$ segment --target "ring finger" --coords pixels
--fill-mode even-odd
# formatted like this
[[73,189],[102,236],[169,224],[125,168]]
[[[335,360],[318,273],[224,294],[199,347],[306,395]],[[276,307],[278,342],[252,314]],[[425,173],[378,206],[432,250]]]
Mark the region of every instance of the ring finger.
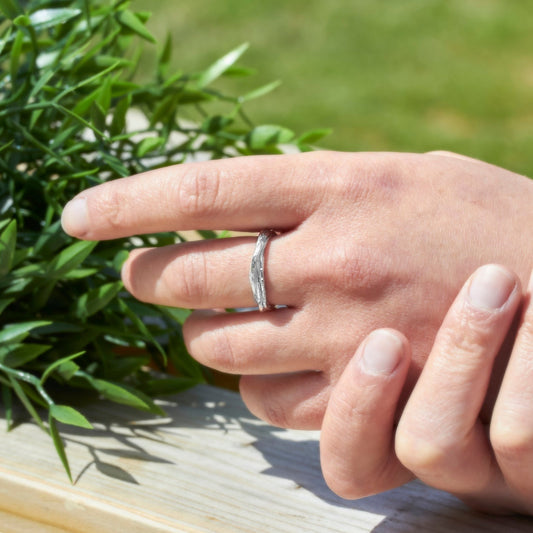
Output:
[[[133,251],[123,267],[122,276],[126,288],[138,299],[156,304],[197,309],[206,308],[226,308],[255,306],[248,275],[255,242],[254,237],[234,237],[236,238],[191,242],[158,248],[137,249]],[[285,243],[290,234],[271,238],[265,252],[265,279],[266,293],[271,304],[298,307],[303,303],[303,284],[296,278],[294,269],[287,268],[287,262],[284,258]]]

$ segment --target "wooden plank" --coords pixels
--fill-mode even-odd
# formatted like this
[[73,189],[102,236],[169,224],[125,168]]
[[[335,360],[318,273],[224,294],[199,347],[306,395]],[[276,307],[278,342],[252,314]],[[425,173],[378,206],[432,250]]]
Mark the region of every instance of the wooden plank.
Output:
[[281,430],[259,421],[249,414],[237,393],[202,385],[161,403],[169,416],[155,419],[124,407],[102,402],[83,410],[96,427],[91,431],[64,426],[64,436],[75,482],[71,487],[47,435],[30,422],[21,424],[9,434],[2,437],[2,463],[0,467],[0,510],[30,521],[73,532],[232,532],[260,533],[283,532],[403,532],[529,532],[533,530],[533,519],[489,517],[470,512],[452,496],[428,488],[417,482],[381,495],[353,502],[344,501],[330,492],[320,475],[317,432]]
[[64,529],[55,527],[40,523],[37,523],[33,521],[13,514],[0,511],[0,531],[3,533],[69,533]]

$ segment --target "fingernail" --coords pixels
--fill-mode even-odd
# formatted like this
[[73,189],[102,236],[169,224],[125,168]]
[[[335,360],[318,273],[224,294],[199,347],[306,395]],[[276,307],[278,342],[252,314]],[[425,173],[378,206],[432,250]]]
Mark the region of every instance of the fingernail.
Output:
[[61,219],[62,227],[67,234],[75,236],[81,236],[87,232],[88,228],[88,219],[86,199],[82,198],[75,198],[66,204],[63,210]]
[[473,276],[468,291],[468,297],[471,304],[475,307],[483,309],[492,310],[498,309],[505,304],[515,287],[516,283],[512,276],[504,269],[497,265],[485,265],[477,270]]
[[363,354],[361,360],[362,369],[368,374],[379,375],[386,375],[390,374],[395,370],[399,363],[403,352],[403,344],[400,338],[393,333],[387,330],[376,330],[370,334],[365,343],[363,349]]

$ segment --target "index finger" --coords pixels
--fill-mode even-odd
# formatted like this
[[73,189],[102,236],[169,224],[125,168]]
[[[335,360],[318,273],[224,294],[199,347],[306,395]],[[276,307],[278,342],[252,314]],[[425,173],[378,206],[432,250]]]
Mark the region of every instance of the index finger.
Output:
[[63,228],[69,235],[88,240],[113,239],[137,234],[199,229],[257,230],[265,228],[288,229],[301,223],[312,211],[321,197],[320,190],[324,185],[325,179],[315,179],[318,153],[266,156],[255,156],[175,165],[108,182],[82,192],[65,206],[62,217]]

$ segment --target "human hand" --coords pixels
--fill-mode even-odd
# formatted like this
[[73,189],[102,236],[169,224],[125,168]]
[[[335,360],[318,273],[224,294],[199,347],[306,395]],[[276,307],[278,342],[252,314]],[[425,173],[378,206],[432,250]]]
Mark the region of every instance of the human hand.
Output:
[[[275,425],[318,429],[332,388],[366,334],[379,327],[394,327],[410,338],[413,355],[405,391],[413,387],[447,309],[465,279],[478,265],[491,262],[506,264],[525,281],[533,251],[533,240],[528,232],[533,225],[533,181],[479,161],[431,154],[403,154],[314,152],[305,154],[251,157],[178,165],[111,182],[84,191],[64,209],[63,222],[66,232],[83,239],[106,239],[169,230],[208,229],[251,230],[273,228],[282,233],[270,240],[266,255],[266,288],[270,303],[288,306],[271,312],[229,313],[195,311],[184,325],[184,333],[190,353],[205,364],[223,371],[242,374],[241,393],[251,411]],[[134,250],[123,268],[124,283],[136,298],[158,304],[204,309],[254,306],[247,275],[256,238],[235,238],[187,243],[156,249]],[[489,413],[493,396],[490,391],[484,409]]]
[[394,422],[399,398],[409,364],[410,346],[404,336],[393,330],[377,330],[369,335],[346,368],[332,392],[323,422],[321,437],[321,460],[326,481],[335,492],[347,498],[358,498],[390,489],[416,477],[436,488],[450,492],[477,509],[494,513],[517,512],[533,515],[533,402],[533,305],[531,301],[532,275],[520,326],[489,425],[482,424],[479,414],[485,397],[494,360],[521,303],[520,283],[516,276],[501,266],[487,265],[479,269],[465,285],[452,305],[438,333],[430,354],[396,427]]

